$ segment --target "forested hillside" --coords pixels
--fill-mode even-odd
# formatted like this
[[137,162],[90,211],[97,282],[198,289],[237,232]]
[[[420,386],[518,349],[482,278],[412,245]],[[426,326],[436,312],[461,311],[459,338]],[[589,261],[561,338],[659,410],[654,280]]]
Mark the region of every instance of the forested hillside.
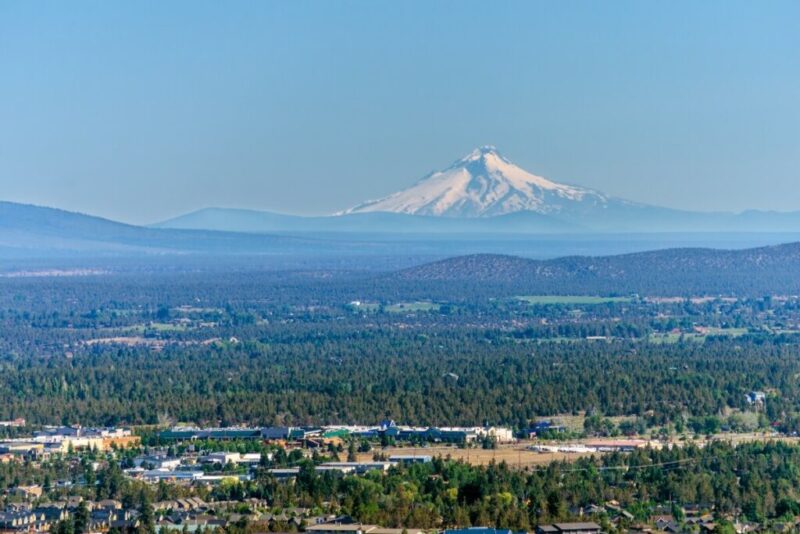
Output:
[[800,243],[793,244],[734,251],[703,249],[675,249],[602,257],[571,257],[541,261],[508,256],[490,255],[476,255],[453,258],[404,270],[393,276],[393,280],[415,282],[455,282],[498,285],[513,284],[524,291],[545,294],[619,294],[636,293],[650,295],[737,295],[761,296],[772,294],[800,294]]

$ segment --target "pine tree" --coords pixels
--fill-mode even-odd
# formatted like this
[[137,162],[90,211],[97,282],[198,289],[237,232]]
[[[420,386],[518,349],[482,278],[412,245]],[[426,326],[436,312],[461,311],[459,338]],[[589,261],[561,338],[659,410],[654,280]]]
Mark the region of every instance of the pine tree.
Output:
[[74,515],[74,532],[77,534],[83,534],[89,531],[90,517],[90,513],[85,500],[82,499]]

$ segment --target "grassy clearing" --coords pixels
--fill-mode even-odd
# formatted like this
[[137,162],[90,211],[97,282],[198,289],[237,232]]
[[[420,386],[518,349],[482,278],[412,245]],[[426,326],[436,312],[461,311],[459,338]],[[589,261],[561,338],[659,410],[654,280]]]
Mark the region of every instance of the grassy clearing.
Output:
[[655,333],[650,335],[649,341],[653,343],[668,344],[677,343],[682,340],[687,341],[701,343],[705,341],[709,336],[718,336],[739,337],[748,333],[747,328],[724,328],[708,327],[701,332],[681,333],[673,333],[661,334]]
[[[428,301],[415,301],[411,302],[402,302],[384,305],[382,309],[384,312],[391,313],[435,312],[441,310],[441,305]],[[355,310],[367,312],[376,312],[381,310],[381,305],[377,303],[365,302],[360,302],[357,304],[351,303],[350,307]]]
[[532,305],[594,305],[614,303],[624,303],[631,302],[633,298],[627,297],[610,297],[588,296],[543,295],[535,296],[518,296],[517,299]]
[[582,457],[591,456],[587,454],[572,454],[556,452],[552,453],[540,453],[526,449],[530,443],[526,442],[512,445],[501,445],[496,449],[489,450],[470,448],[463,449],[453,446],[438,445],[427,447],[395,447],[384,449],[377,449],[372,452],[358,454],[358,461],[372,461],[374,452],[381,452],[388,456],[395,455],[427,456],[447,458],[463,461],[472,465],[483,466],[493,463],[506,462],[510,468],[528,468],[550,464],[555,461],[573,461]]

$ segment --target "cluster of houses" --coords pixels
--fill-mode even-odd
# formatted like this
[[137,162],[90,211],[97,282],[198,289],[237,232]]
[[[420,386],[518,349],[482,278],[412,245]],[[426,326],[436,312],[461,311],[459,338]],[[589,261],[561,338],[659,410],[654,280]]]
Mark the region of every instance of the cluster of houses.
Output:
[[[27,503],[19,503],[11,505],[0,513],[0,531],[9,532],[47,532],[57,523],[68,518],[76,513],[82,501],[78,496],[65,501],[52,502],[34,506]],[[88,527],[90,531],[95,532],[107,531],[112,528],[125,529],[135,526],[139,511],[132,509],[124,509],[121,502],[113,500],[104,500],[99,502],[83,501],[84,506],[88,509],[89,515]]]
[[164,440],[219,440],[254,439],[280,441],[299,441],[350,436],[366,439],[390,438],[399,441],[409,441],[455,443],[472,443],[488,438],[497,443],[510,443],[516,440],[513,430],[509,428],[492,426],[482,427],[419,427],[398,425],[393,421],[385,421],[373,426],[344,425],[313,427],[295,427],[287,426],[250,428],[246,427],[211,428],[177,427],[161,432],[160,437]]
[[[273,510],[266,500],[251,498],[240,501],[225,501],[207,502],[197,496],[153,503],[156,530],[160,532],[194,532],[201,528],[211,530],[246,524],[251,532],[307,532],[317,534],[528,534],[521,532],[483,527],[440,530],[426,530],[410,528],[388,528],[377,525],[360,523],[350,517],[327,513],[320,515],[314,514],[311,509],[298,507]],[[112,529],[131,531],[140,526],[141,513],[133,508],[125,508],[121,501],[113,500],[88,501],[78,497],[72,497],[67,500],[33,505],[31,501],[10,505],[0,512],[0,532],[15,533],[48,532],[59,522],[75,516],[82,506],[88,515],[88,532],[107,532]],[[698,506],[687,506],[682,509],[683,517],[680,521],[670,514],[653,515],[646,524],[636,524],[633,516],[613,500],[601,505],[591,505],[572,511],[581,521],[537,525],[534,534],[599,534],[605,530],[593,519],[604,517],[616,531],[638,534],[698,534],[715,532],[717,525],[712,514]],[[765,530],[757,525],[735,522],[733,527],[740,534]],[[795,532],[799,524],[778,524],[771,527],[769,531]],[[243,514],[242,505],[248,509]]]
[[115,448],[125,448],[135,446],[140,443],[140,437],[132,435],[130,429],[114,428],[86,428],[79,426],[63,426],[59,427],[45,427],[35,432],[32,437],[13,439],[0,440],[0,463],[5,463],[22,460],[45,459],[54,454],[63,454],[73,450],[88,450],[105,451]]
[[[266,500],[252,498],[241,501],[225,501],[207,502],[197,497],[187,497],[153,503],[156,530],[160,532],[194,532],[201,528],[209,530],[226,528],[233,525],[247,524],[251,532],[306,532],[318,534],[523,534],[510,531],[479,527],[449,530],[425,530],[410,528],[388,528],[377,525],[359,523],[351,517],[332,514],[315,515],[311,509],[298,507],[273,510]],[[112,529],[131,532],[141,526],[141,512],[134,508],[126,508],[121,501],[113,500],[89,501],[76,496],[67,500],[34,505],[31,501],[10,505],[0,512],[0,532],[15,533],[49,532],[58,522],[76,517],[81,507],[87,515],[89,532],[107,532]],[[602,531],[597,524],[589,522],[542,525],[536,530],[537,534],[598,534]],[[244,504],[248,513],[241,512]]]

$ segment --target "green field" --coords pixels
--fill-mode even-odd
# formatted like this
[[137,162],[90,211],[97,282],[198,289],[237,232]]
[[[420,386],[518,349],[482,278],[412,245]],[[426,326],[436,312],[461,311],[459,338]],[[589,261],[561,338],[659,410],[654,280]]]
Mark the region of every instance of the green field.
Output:
[[682,339],[686,341],[697,342],[704,342],[708,336],[721,336],[738,337],[744,335],[749,331],[745,328],[720,328],[712,327],[707,329],[707,333],[695,333],[697,332],[684,333],[650,334],[649,342],[666,344],[677,343]]
[[595,305],[613,303],[622,303],[631,302],[633,298],[627,297],[610,297],[588,296],[574,296],[552,295],[542,295],[538,296],[519,296],[517,299],[533,305]]
[[[387,304],[383,306],[383,311],[389,313],[435,312],[441,310],[441,305],[428,301],[413,301],[411,302],[402,302],[391,304]],[[381,309],[381,304],[366,302],[362,302],[357,305],[351,303],[350,307],[355,310],[370,312],[375,312]]]

